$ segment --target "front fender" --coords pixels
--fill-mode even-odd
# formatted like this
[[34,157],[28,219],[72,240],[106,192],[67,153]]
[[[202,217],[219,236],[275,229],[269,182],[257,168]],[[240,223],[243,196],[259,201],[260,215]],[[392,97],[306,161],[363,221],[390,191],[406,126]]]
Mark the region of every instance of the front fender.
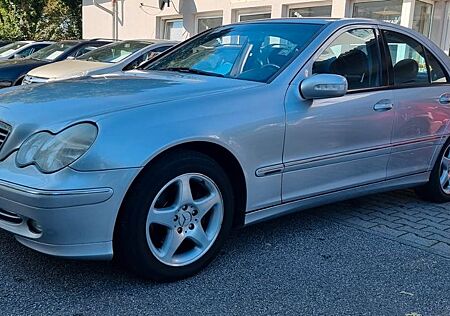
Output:
[[270,177],[256,177],[257,169],[282,163],[285,118],[283,104],[285,89],[279,88],[269,89],[265,86],[247,90],[246,93],[235,94],[231,93],[197,98],[181,101],[167,102],[134,108],[99,116],[95,121],[100,129],[97,140],[87,153],[70,167],[78,171],[93,171],[126,168],[140,168],[146,166],[154,157],[173,146],[194,141],[210,142],[222,146],[234,155],[244,170],[249,189],[249,208],[260,208],[280,201],[281,175],[274,175]]

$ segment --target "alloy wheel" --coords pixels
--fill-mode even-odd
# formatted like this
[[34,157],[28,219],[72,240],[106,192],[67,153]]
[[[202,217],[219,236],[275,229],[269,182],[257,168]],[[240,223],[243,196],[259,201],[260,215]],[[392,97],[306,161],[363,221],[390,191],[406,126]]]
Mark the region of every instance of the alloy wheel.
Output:
[[189,173],[177,177],[168,182],[157,194],[149,210],[146,225],[146,234],[148,246],[155,257],[164,264],[171,266],[184,266],[194,262],[200,258],[211,248],[220,232],[224,215],[224,203],[220,192],[216,184],[204,174]]

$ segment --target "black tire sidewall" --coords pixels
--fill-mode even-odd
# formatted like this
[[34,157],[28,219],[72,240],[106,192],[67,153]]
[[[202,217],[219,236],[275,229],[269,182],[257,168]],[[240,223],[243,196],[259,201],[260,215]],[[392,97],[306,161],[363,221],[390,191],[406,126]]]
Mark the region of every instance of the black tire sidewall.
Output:
[[426,200],[433,202],[440,203],[450,202],[450,194],[445,193],[442,188],[440,181],[441,161],[443,156],[450,145],[450,139],[448,139],[442,147],[436,159],[435,163],[431,172],[429,182],[422,186],[417,188],[416,191],[418,195]]
[[[143,172],[133,185],[131,193],[128,197],[122,211],[123,215],[120,219],[118,238],[120,256],[126,256],[123,261],[137,273],[144,277],[160,281],[170,281],[191,276],[199,271],[214,259],[223,244],[231,229],[233,221],[233,193],[230,181],[225,172],[220,165],[206,155],[195,152],[179,152],[160,160]],[[154,199],[163,187],[176,177],[188,173],[196,173],[204,175],[211,179],[216,185],[221,193],[224,204],[224,215],[220,232],[210,249],[198,260],[186,266],[175,267],[166,265],[155,257],[148,246],[146,236],[146,222],[149,209]]]
[[442,188],[440,181],[441,163],[442,159],[445,154],[445,153],[450,145],[450,140],[447,140],[447,141],[444,145],[438,157],[434,167],[432,171],[432,177],[434,184],[432,185],[436,187],[436,191],[438,191],[440,196],[439,200],[442,202],[446,202],[450,201],[450,194],[445,193],[443,189]]

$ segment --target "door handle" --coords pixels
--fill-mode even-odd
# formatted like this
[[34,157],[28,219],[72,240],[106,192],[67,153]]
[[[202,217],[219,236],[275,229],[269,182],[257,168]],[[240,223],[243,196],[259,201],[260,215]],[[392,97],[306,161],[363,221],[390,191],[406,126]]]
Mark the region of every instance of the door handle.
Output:
[[442,94],[439,98],[439,103],[442,105],[449,105],[450,103],[450,93],[446,93]]
[[393,104],[391,100],[385,99],[376,103],[373,108],[375,112],[376,111],[379,112],[388,111],[393,109]]

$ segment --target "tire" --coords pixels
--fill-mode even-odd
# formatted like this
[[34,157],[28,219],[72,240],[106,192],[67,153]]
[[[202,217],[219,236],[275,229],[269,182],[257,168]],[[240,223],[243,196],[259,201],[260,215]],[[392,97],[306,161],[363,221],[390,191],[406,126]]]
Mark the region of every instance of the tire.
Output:
[[114,255],[124,265],[142,277],[158,281],[173,281],[194,275],[204,268],[215,258],[231,230],[233,221],[234,205],[233,192],[230,181],[222,167],[207,155],[193,151],[177,151],[163,157],[147,168],[143,172],[135,181],[125,199],[119,214],[114,235]]
[[441,203],[450,202],[450,180],[450,139],[443,146],[441,151],[438,156],[434,166],[431,172],[429,181],[425,184],[415,189],[417,195],[423,199],[429,201],[437,203]]

